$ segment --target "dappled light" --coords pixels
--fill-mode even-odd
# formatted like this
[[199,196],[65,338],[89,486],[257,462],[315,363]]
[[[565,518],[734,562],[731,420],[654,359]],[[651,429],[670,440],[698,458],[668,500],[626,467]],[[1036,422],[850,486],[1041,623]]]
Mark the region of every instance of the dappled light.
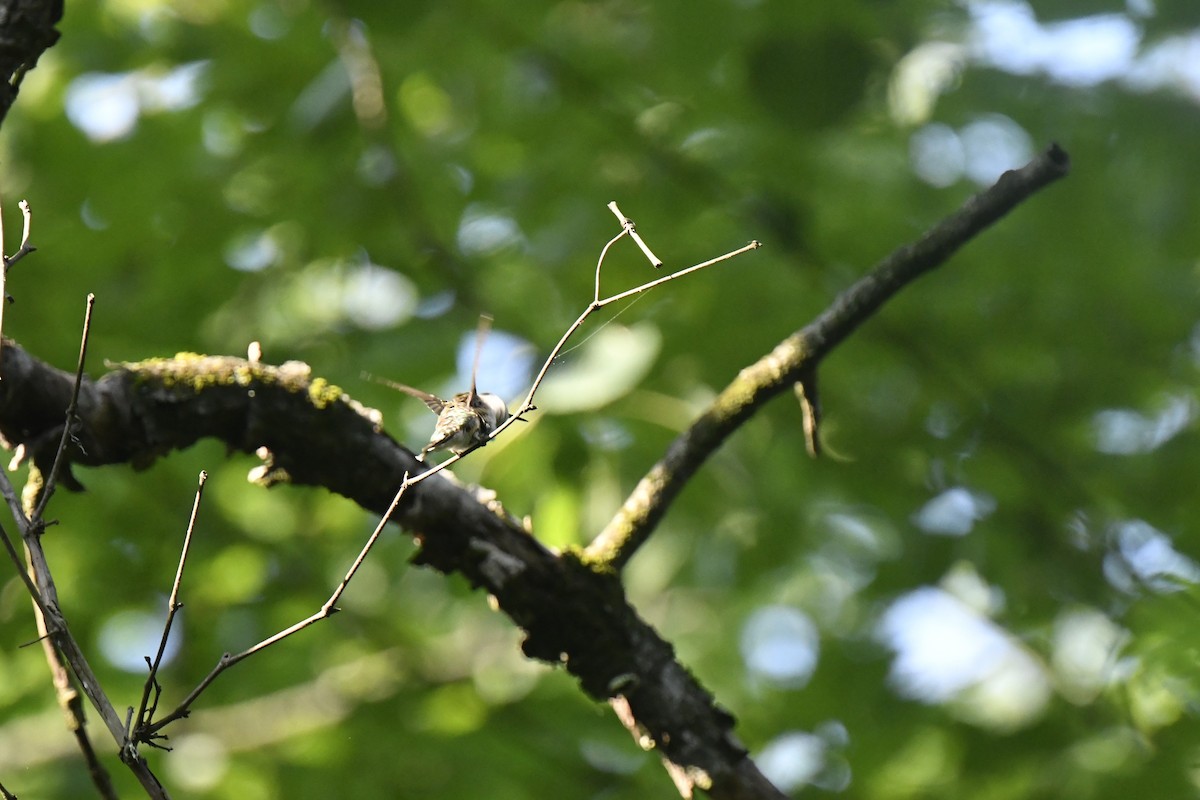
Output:
[[752,677],[780,687],[799,688],[806,684],[817,666],[819,658],[819,640],[817,628],[804,612],[786,607],[768,606],[756,610],[743,628],[741,636],[741,649],[743,658]]
[[193,107],[200,101],[200,85],[209,66],[206,60],[176,66],[166,70],[151,68],[124,73],[87,73],[73,80],[66,88],[65,107],[68,118],[93,142],[106,142],[127,137],[132,133],[141,115],[177,111]]
[[1042,665],[1013,637],[977,610],[943,589],[928,587],[913,591],[894,602],[880,620],[879,635],[897,653],[889,677],[901,694],[929,703],[949,703],[958,714],[981,725],[1003,729],[1028,725],[1039,717],[1049,699],[1050,685]]
[[926,533],[947,536],[962,536],[972,531],[976,523],[990,515],[996,508],[996,501],[987,494],[962,487],[952,487],[940,493],[928,501],[914,516],[913,522]]

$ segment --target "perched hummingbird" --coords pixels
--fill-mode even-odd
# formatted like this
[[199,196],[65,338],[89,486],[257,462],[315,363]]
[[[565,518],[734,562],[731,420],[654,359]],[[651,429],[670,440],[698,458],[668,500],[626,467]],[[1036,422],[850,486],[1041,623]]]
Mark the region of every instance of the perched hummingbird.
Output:
[[423,461],[428,453],[446,448],[456,455],[487,443],[490,433],[509,419],[510,413],[502,398],[492,393],[478,393],[476,387],[476,376],[482,346],[492,319],[484,314],[480,319],[469,391],[458,393],[448,400],[401,383],[381,380],[383,384],[411,395],[423,401],[439,417],[430,439],[417,456],[417,461]]

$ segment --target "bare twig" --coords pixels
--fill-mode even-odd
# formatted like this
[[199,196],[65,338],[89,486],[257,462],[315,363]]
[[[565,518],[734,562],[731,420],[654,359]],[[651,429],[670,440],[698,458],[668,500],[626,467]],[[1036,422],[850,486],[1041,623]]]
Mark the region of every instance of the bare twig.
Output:
[[[3,255],[5,248],[5,237],[2,208],[2,203],[0,203],[0,258],[2,258],[4,263],[0,269],[0,334],[2,334],[3,328],[4,311],[9,299],[6,282],[8,269],[8,261],[7,257]],[[0,345],[2,345],[2,338],[0,338]]]
[[601,299],[600,290],[602,268],[611,247],[624,236],[632,237],[653,265],[658,268],[663,262],[657,258],[637,233],[632,222],[622,214],[614,201],[608,206],[622,223],[622,231],[607,242],[600,252],[595,274],[593,300],[568,328],[545,360],[534,380],[525,398],[511,417],[492,432],[488,440],[494,439],[514,423],[522,419],[525,414],[536,409],[534,398],[549,370],[561,353],[567,342],[594,312],[608,305],[649,290],[671,281],[730,259],[761,246],[759,242],[755,241],[717,257],[691,266],[625,291]]
[[[43,605],[35,606],[35,614],[41,639],[61,704],[67,712],[70,726],[83,753],[96,787],[105,798],[115,798],[107,773],[99,762],[84,728],[83,710],[78,691],[71,684],[63,662],[69,665],[84,693],[92,703],[117,744],[125,742],[125,728],[82,651],[69,629],[66,619],[59,611],[53,580],[43,584],[39,581],[45,599]],[[168,795],[143,758],[122,748],[121,757],[153,800],[167,800]],[[31,570],[49,576],[38,534],[26,537],[27,551]]]
[[[561,353],[567,342],[593,313],[606,306],[727,260],[761,246],[758,241],[753,241],[742,247],[622,292],[601,298],[601,278],[603,266],[610,250],[618,241],[627,236],[633,239],[654,267],[661,267],[663,263],[650,249],[637,232],[633,222],[622,213],[614,200],[607,205],[621,223],[622,230],[608,241],[601,250],[595,269],[593,300],[568,328],[542,364],[525,398],[519,405],[516,411],[490,433],[488,441],[493,440],[517,421],[524,421],[524,415],[536,409],[534,398],[551,367]],[[437,467],[419,475],[410,482],[415,483],[450,466],[483,445],[478,445],[455,455],[440,463]]]
[[[601,279],[602,269],[606,258],[609,251],[614,244],[629,234],[629,228],[623,228],[623,230],[608,241],[601,250],[597,263],[594,280],[594,287],[593,304],[599,303],[600,299]],[[590,313],[592,309],[589,308],[584,315]]]
[[[22,579],[39,615],[43,618],[49,613],[45,605],[45,598],[35,579],[35,574],[17,551],[14,543],[2,525],[0,525],[0,540],[14,565],[18,575]],[[17,523],[23,539],[27,540],[33,533],[31,522],[5,469],[0,469],[0,493],[4,498],[14,519]],[[27,547],[27,559],[29,555]]]
[[920,275],[942,264],[962,246],[1043,187],[1067,175],[1070,158],[1054,144],[1026,166],[1004,173],[995,185],[973,196],[956,212],[934,226],[920,240],[897,249],[839,297],[811,323],[782,341],[758,362],[742,370],[701,416],[671,444],[663,458],[647,473],[606,528],[586,549],[587,557],[614,568],[621,568],[646,540],[680,490],[710,454],[763,404],[798,381],[810,381],[821,359],[875,312],[881,305]]
[[30,518],[36,526],[42,518],[46,507],[56,487],[57,480],[66,457],[67,444],[71,437],[77,420],[78,397],[84,369],[90,332],[92,312],[95,301],[95,294],[89,293],[86,299],[85,314],[76,374],[71,399],[65,414],[64,428],[51,471],[41,491],[41,496]]
[[821,445],[819,435],[821,416],[820,400],[818,386],[817,372],[814,368],[794,383],[793,390],[802,410],[802,421],[806,445],[809,455],[815,458],[821,454]]
[[22,238],[19,250],[11,257],[3,255],[5,248],[5,239],[2,213],[0,213],[0,258],[4,262],[0,269],[0,333],[2,335],[5,307],[12,299],[7,290],[7,276],[8,268],[36,249],[29,242],[31,226],[31,212],[27,200],[20,200],[19,205],[23,218],[23,227]]
[[635,223],[623,214],[620,210],[615,201],[611,201],[607,206],[618,219],[624,229],[642,251],[655,269],[662,267],[664,262],[655,255],[636,231]]
[[[161,694],[161,687],[157,680],[157,675],[167,644],[175,615],[182,606],[178,599],[183,576],[207,477],[207,472],[201,470],[192,511],[186,529],[177,569],[168,603],[168,609],[160,642],[154,660],[147,659],[149,670],[138,709],[135,724],[131,715],[129,724],[137,727],[129,727],[129,741],[133,742],[132,731],[143,727],[148,719],[153,717]],[[153,692],[155,701],[150,705],[150,697]],[[148,739],[146,743],[154,745],[153,739]]]
[[[30,244],[31,222],[31,210],[27,200],[21,200],[18,205],[22,213],[23,223],[21,242],[18,251],[11,256],[4,256],[4,265],[6,270],[38,248]],[[0,227],[0,253],[3,253],[3,231]]]
[[45,612],[42,595],[30,577],[26,566],[23,562],[12,541],[4,528],[0,525],[0,541],[16,567],[18,575],[22,577],[27,589],[39,611]]
[[174,710],[158,721],[143,720],[135,727],[131,738],[133,742],[150,742],[161,737],[160,731],[169,724],[188,715],[191,707],[203,693],[222,673],[236,664],[322,620],[330,617],[340,610],[336,605],[383,532],[408,488],[426,476],[441,470],[435,469],[411,479],[407,472],[388,509],[384,514],[338,585],[319,610],[302,620],[280,631],[237,654],[224,653],[210,672],[180,703]]
[[761,242],[752,239],[748,244],[711,259],[677,271],[656,280],[608,297],[598,303],[597,308],[603,307],[610,304],[649,290],[671,281],[725,261],[742,254],[761,247]]

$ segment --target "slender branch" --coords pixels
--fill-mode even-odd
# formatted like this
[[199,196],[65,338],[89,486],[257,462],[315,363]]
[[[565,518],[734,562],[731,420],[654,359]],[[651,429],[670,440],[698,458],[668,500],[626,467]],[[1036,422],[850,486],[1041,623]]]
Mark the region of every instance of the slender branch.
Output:
[[54,492],[60,471],[65,461],[67,446],[77,420],[78,399],[85,364],[95,297],[94,293],[89,293],[87,297],[81,342],[74,384],[69,405],[66,410],[64,426],[61,439],[51,471],[41,491],[41,496],[36,507],[30,516],[35,525],[42,519],[46,506]]
[[22,577],[27,589],[39,611],[44,614],[45,610],[41,593],[31,579],[27,568],[16,549],[6,530],[0,525],[0,540],[17,569],[18,575]]
[[[18,552],[4,525],[0,525],[0,540],[14,567],[17,567],[17,574],[25,584],[25,589],[37,608],[37,612],[44,616],[47,612],[41,589],[38,589],[28,565]],[[13,487],[6,470],[0,468],[0,492],[8,503],[8,509],[19,526],[23,536],[28,536],[29,521]]]
[[662,267],[664,262],[653,253],[641,237],[637,232],[634,222],[623,214],[614,200],[606,205],[618,219],[624,230],[634,241],[655,269]]
[[[178,599],[180,589],[207,477],[207,472],[200,471],[193,506],[186,529],[179,560],[168,603],[168,608],[160,641],[153,662],[148,659],[149,669],[136,717],[135,728],[129,728],[129,741],[133,742],[132,731],[143,727],[147,720],[148,705],[151,719],[156,709],[161,690],[157,680],[157,675],[167,644],[175,615],[182,606]],[[155,695],[154,705],[149,705],[151,693]]]
[[761,243],[756,240],[752,240],[748,244],[704,262],[682,269],[658,279],[626,291],[611,296],[599,302],[598,307],[602,307],[657,287],[663,284],[730,259],[742,254],[761,247]]
[[[760,243],[755,241],[719,256],[683,269],[633,288],[604,298],[600,296],[601,272],[610,248],[618,241],[627,235],[634,239],[655,267],[660,267],[663,262],[657,258],[636,232],[632,221],[622,214],[614,201],[607,205],[622,223],[622,231],[607,242],[601,251],[596,267],[593,300],[568,328],[542,364],[525,398],[510,417],[490,434],[489,441],[495,438],[529,412],[536,409],[534,398],[552,365],[557,359],[568,341],[594,312],[606,306],[727,260],[759,247]],[[465,456],[469,451],[460,455]]]
[[602,268],[610,248],[619,240],[629,234],[628,229],[623,229],[622,232],[610,239],[601,250],[597,263],[594,280],[594,286],[593,303],[598,303],[600,299],[601,281]]
[[[0,267],[0,334],[2,334],[3,328],[4,313],[9,297],[6,282],[9,263],[7,257],[3,255],[5,250],[5,232],[3,220],[2,205],[0,201],[0,256],[3,260],[3,264]],[[0,346],[2,346],[2,337],[0,337]]]
[[820,360],[901,289],[926,272],[942,264],[961,247],[1037,191],[1068,174],[1069,158],[1060,147],[1054,144],[1027,165],[1003,174],[995,185],[969,198],[959,210],[937,224],[917,241],[897,249],[839,297],[809,325],[785,339],[756,363],[742,370],[701,416],[672,443],[663,457],[640,482],[607,527],[586,549],[587,557],[619,570],[648,538],[684,485],[715,449],[766,402],[799,381],[810,380]]
[[[63,711],[68,726],[83,756],[93,783],[103,800],[117,800],[118,796],[112,783],[111,777],[99,759],[86,728],[82,695],[73,683],[63,657],[56,646],[56,640],[61,638],[62,628],[55,632],[51,629],[46,615],[42,613],[41,607],[35,605],[34,614],[39,634],[39,640],[51,674],[52,681],[59,704]],[[29,568],[32,572],[32,551],[26,547],[26,554],[30,561]]]
[[[30,244],[31,222],[31,210],[27,200],[19,201],[18,206],[22,213],[23,225],[21,242],[17,251],[11,256],[4,256],[3,259],[6,270],[37,249],[36,247]],[[3,253],[3,230],[0,226],[0,253]]]
[[[21,242],[19,250],[11,257],[3,255],[5,250],[5,237],[2,212],[0,215],[0,258],[3,262],[0,272],[0,335],[3,331],[4,315],[6,306],[12,299],[7,290],[7,278],[8,270],[11,266],[36,249],[29,242],[31,226],[31,212],[27,200],[20,200],[19,205],[23,218],[23,229]],[[2,345],[2,338],[0,338],[0,345]]]
[[[407,472],[391,503],[342,579],[320,609],[304,619],[280,631],[237,654],[224,653],[210,672],[180,703],[174,710],[158,721],[143,720],[141,716],[131,738],[135,742],[150,742],[160,736],[159,731],[174,721],[188,716],[191,707],[210,685],[224,672],[236,664],[322,620],[329,618],[340,610],[336,605],[390,521],[409,487],[435,471],[431,470],[411,480]],[[172,609],[176,591],[172,592]],[[181,557],[180,575],[183,567],[183,557]],[[197,505],[200,500],[197,492]],[[179,578],[177,573],[176,590]]]
[[[71,729],[82,750],[95,784],[104,798],[115,797],[107,773],[100,764],[84,728],[83,708],[76,689],[71,685],[63,662],[69,665],[83,691],[99,714],[117,744],[125,742],[125,727],[101,686],[85,655],[70,631],[66,619],[58,610],[56,593],[51,582],[41,585],[46,603],[35,607],[35,616],[45,653],[60,700],[66,711]],[[169,796],[143,758],[122,748],[121,757],[153,800],[168,800]],[[32,571],[37,560],[42,560],[39,570],[49,575],[37,534],[26,538],[28,559]]]

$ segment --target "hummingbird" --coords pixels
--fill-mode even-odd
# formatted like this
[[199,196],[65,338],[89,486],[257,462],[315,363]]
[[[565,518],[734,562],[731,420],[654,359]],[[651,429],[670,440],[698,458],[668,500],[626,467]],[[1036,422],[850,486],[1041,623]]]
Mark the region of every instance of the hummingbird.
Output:
[[458,454],[486,444],[491,433],[509,418],[510,414],[504,400],[494,393],[478,393],[476,385],[476,375],[483,343],[491,324],[491,317],[481,314],[471,375],[470,389],[445,400],[433,394],[396,382],[381,380],[383,384],[422,400],[438,417],[432,436],[417,456],[417,461],[423,461],[428,453],[445,449]]

